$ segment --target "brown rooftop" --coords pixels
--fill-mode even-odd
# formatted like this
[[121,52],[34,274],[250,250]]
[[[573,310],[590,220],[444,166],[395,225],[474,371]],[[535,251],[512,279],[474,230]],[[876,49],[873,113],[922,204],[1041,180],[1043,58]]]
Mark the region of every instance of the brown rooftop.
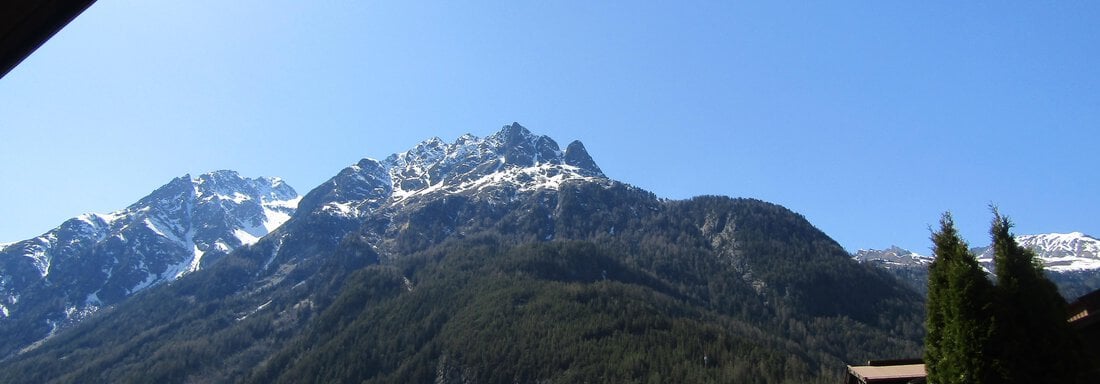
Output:
[[848,366],[849,379],[848,383],[907,383],[913,379],[918,379],[926,377],[925,364],[905,364],[903,365],[871,366]]

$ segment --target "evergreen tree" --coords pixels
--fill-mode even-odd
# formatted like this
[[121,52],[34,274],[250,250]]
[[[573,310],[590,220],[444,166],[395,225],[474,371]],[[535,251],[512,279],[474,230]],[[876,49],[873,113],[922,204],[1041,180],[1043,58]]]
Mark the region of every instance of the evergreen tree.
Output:
[[944,383],[987,383],[996,382],[990,351],[990,335],[993,328],[992,301],[993,287],[965,242],[960,237],[948,212],[941,219],[941,230],[933,234],[935,259],[929,270],[929,290],[927,302],[927,329],[925,355],[929,382]]
[[998,324],[996,332],[998,369],[1003,375],[1004,383],[1060,383],[1071,382],[1075,377],[1079,347],[1066,319],[1066,302],[1058,292],[1056,286],[1044,276],[1042,263],[1031,250],[1021,247],[1010,232],[1011,222],[994,209],[994,219],[991,230],[997,279]]
[[946,318],[946,296],[948,292],[947,282],[948,266],[951,258],[955,257],[954,253],[948,251],[954,249],[952,237],[954,230],[949,213],[944,215],[941,221],[941,230],[933,234],[934,252],[935,258],[929,267],[928,285],[926,305],[926,329],[924,357],[929,380],[935,382],[941,382],[947,371],[951,370],[945,357],[950,352],[945,350],[944,333]]

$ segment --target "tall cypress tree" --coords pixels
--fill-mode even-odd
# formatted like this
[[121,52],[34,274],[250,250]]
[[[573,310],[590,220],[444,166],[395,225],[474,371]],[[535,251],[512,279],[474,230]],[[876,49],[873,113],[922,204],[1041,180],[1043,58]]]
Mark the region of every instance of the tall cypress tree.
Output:
[[933,253],[935,257],[929,267],[928,286],[926,305],[926,332],[924,346],[924,358],[929,382],[946,382],[945,378],[954,368],[945,357],[950,354],[945,345],[944,334],[947,318],[948,266],[953,258],[958,257],[951,250],[955,249],[954,243],[957,238],[950,215],[946,212],[941,219],[941,230],[933,234],[932,238],[934,245]]
[[994,218],[991,230],[997,286],[998,323],[995,339],[998,369],[1003,375],[1003,383],[1059,383],[1074,382],[1078,366],[1079,345],[1067,322],[1067,305],[1055,286],[1043,273],[1043,265],[1033,251],[1020,246],[1010,232],[1012,222],[994,209]]
[[927,333],[925,347],[925,358],[929,382],[942,383],[996,383],[996,372],[992,366],[990,338],[993,327],[993,287],[965,242],[960,237],[948,212],[940,220],[941,230],[933,234],[935,259],[930,267],[929,278]]

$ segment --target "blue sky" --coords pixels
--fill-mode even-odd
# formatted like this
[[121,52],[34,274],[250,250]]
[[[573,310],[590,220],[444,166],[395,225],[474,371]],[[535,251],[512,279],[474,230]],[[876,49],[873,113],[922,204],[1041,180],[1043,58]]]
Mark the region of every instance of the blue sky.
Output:
[[928,253],[930,229],[943,211],[953,211],[964,236],[974,245],[986,245],[991,202],[1018,222],[1017,233],[1079,231],[1100,236],[1096,140],[1100,118],[1100,3],[1088,1],[1038,2],[738,2],[728,1],[634,2],[540,1],[533,2],[219,1],[153,2],[99,1],[0,81],[0,242],[34,237],[81,213],[119,210],[176,176],[230,168],[249,176],[281,176],[302,194],[362,157],[382,158],[434,135],[450,142],[465,132],[485,137],[514,120],[563,144],[581,139],[608,176],[675,199],[707,194],[760,198],[798,211],[849,250],[897,245]]

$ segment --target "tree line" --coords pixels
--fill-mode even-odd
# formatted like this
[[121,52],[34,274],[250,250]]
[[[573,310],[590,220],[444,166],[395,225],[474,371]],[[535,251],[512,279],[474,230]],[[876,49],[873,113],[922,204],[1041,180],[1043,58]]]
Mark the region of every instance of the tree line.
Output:
[[960,236],[950,213],[945,213],[940,220],[940,229],[932,235],[935,258],[929,269],[925,346],[924,356],[929,383],[1064,383],[1085,382],[1083,374],[1085,367],[1082,345],[1068,324],[1066,302],[1052,282],[1043,274],[1043,265],[1034,252],[1019,245],[1011,233],[1012,222],[995,209],[990,232],[995,255],[993,280],[980,266],[975,255]]

